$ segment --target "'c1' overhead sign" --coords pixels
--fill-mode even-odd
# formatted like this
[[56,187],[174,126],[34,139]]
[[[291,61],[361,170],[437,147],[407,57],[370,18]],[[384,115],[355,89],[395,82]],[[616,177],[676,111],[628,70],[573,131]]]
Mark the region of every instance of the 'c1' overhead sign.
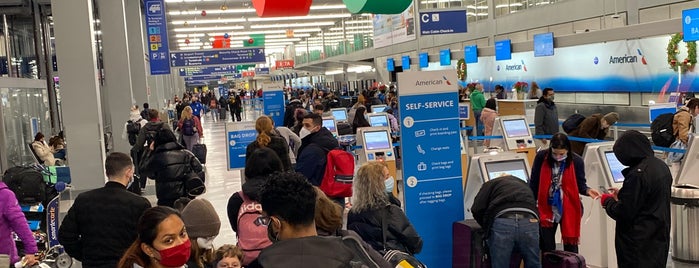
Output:
[[435,35],[442,34],[463,33],[467,33],[467,18],[465,10],[459,10],[455,11],[427,12],[420,12],[420,31],[421,35]]

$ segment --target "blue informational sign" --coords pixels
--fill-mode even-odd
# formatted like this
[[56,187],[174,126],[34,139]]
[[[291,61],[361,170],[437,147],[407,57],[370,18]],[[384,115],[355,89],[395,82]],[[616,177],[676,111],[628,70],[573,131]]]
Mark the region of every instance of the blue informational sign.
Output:
[[465,63],[478,63],[478,58],[477,45],[473,45],[469,46],[465,46],[464,49],[464,54]]
[[48,204],[45,210],[46,214],[47,229],[47,233],[49,245],[49,248],[60,245],[58,238],[59,224],[59,206],[60,198],[55,196]]
[[402,56],[401,61],[402,59],[402,69],[405,70],[409,70],[410,68],[410,56]]
[[427,52],[425,52],[419,54],[419,67],[422,68],[427,68],[429,65],[429,56]]
[[205,75],[203,76],[197,76],[185,77],[184,80],[186,82],[205,81],[211,81],[220,80],[222,76],[218,75]]
[[226,129],[228,148],[227,152],[228,164],[228,169],[241,169],[245,167],[246,157],[246,151],[247,147],[250,143],[254,142],[257,136],[257,132],[255,129],[255,122],[233,122],[226,124]]
[[264,48],[240,48],[238,49],[222,49],[198,51],[182,51],[172,52],[170,55],[170,63],[172,67],[200,66],[209,65],[227,65],[232,64],[259,63],[265,63],[265,52]]
[[219,66],[199,67],[195,67],[179,68],[179,76],[188,76],[211,75],[225,75],[235,73],[236,69],[235,65],[229,65],[227,66]]
[[447,66],[451,65],[451,54],[450,49],[443,49],[445,50],[440,50],[440,66]]
[[185,86],[188,87],[195,87],[204,86],[208,85],[208,81],[195,81],[191,82],[185,82]]
[[511,58],[511,40],[507,39],[507,40],[496,41],[495,44],[495,57],[496,61],[505,60],[510,60]]
[[468,120],[470,116],[469,117],[469,113],[470,105],[466,103],[460,103],[458,109],[459,107],[459,118],[462,120]]
[[695,41],[699,40],[699,7],[694,9],[682,10],[683,32],[683,41],[686,42]]
[[425,12],[420,12],[420,27],[421,35],[433,35],[442,34],[463,33],[467,33],[467,15],[465,10],[457,10],[455,11]]
[[395,66],[394,59],[392,58],[388,58],[387,61],[387,70],[388,72],[392,72],[395,71]]
[[165,5],[163,0],[149,0],[144,3],[146,8],[145,15],[146,26],[148,37],[148,46],[150,71],[151,75],[159,75],[170,74],[170,69],[168,57],[169,56],[168,35]]
[[271,89],[263,88],[263,114],[270,116],[273,120],[276,126],[283,126],[284,120],[284,93],[281,88],[277,89]]
[[534,39],[533,43],[534,49],[534,57],[549,56],[554,56],[554,41],[553,32],[548,32],[550,33],[546,33],[538,34],[534,35]]
[[408,218],[424,241],[423,251],[416,256],[429,267],[452,267],[452,223],[464,219],[464,208],[462,183],[459,114],[456,71],[430,71],[428,72],[398,73],[400,111],[401,119],[401,145],[405,186],[405,208]]
[[262,68],[255,68],[255,74],[258,75],[266,75],[270,74],[270,69],[266,67]]

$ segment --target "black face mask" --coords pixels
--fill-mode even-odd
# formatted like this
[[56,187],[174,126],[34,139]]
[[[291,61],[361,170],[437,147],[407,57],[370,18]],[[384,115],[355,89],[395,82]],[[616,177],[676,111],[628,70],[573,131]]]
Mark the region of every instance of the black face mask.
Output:
[[273,243],[275,243],[279,241],[279,238],[278,240],[279,233],[274,233],[272,225],[274,224],[270,221],[270,222],[267,227],[267,233],[269,240]]

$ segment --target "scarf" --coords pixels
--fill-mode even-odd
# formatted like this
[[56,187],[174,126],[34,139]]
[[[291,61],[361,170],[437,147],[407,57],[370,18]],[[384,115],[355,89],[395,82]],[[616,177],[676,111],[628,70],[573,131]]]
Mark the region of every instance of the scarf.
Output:
[[[580,230],[580,220],[582,216],[582,210],[576,178],[575,168],[573,162],[564,168],[561,178],[561,186],[560,190],[563,197],[562,202],[562,209],[560,212],[566,211],[560,215],[561,232],[564,244],[575,245],[579,244]],[[549,203],[549,190],[551,187],[553,172],[548,160],[548,156],[546,156],[543,162],[540,175],[538,197],[537,202],[540,218],[540,226],[549,228],[553,226],[554,220],[554,211],[552,207]],[[566,160],[572,161],[571,158]]]

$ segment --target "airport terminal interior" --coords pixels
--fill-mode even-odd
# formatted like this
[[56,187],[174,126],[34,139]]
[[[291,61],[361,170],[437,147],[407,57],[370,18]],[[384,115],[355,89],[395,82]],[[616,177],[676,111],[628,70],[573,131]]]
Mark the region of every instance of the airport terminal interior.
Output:
[[[127,130],[130,112],[141,113],[147,103],[171,129],[182,123],[181,102],[197,96],[202,105],[191,104],[203,130],[204,151],[194,153],[204,166],[206,192],[196,197],[211,201],[222,223],[213,245],[236,244],[237,237],[227,220],[229,198],[245,183],[246,146],[256,139],[255,121],[267,115],[276,127],[287,126],[303,139],[303,123],[296,118],[300,110],[321,115],[324,127],[337,139],[337,147],[354,155],[354,171],[367,162],[385,162],[395,186],[390,194],[401,202],[401,208],[424,241],[423,251],[414,256],[429,267],[476,267],[473,260],[464,261],[456,231],[460,222],[475,219],[471,207],[482,184],[508,174],[530,183],[536,153],[546,149],[553,134],[565,131],[578,148],[590,189],[624,188],[623,168],[612,145],[629,130],[639,131],[651,141],[654,156],[666,164],[672,175],[670,242],[667,267],[696,267],[699,262],[699,212],[699,177],[692,176],[699,170],[698,111],[691,110],[683,134],[670,126],[672,142],[662,144],[654,124],[664,118],[674,119],[692,103],[699,88],[696,41],[699,37],[699,0],[102,0],[0,0],[0,172],[19,166],[40,166],[50,174],[44,183],[60,191],[55,199],[41,201],[45,216],[34,224],[27,219],[40,244],[59,253],[40,256],[51,267],[83,267],[79,261],[67,259],[55,237],[61,222],[79,194],[105,186],[105,159],[111,152],[132,152]],[[618,267],[615,246],[615,223],[596,199],[581,195],[582,212],[579,249],[588,267]],[[574,115],[590,118],[604,117],[601,136],[565,130]],[[42,133],[54,157],[49,164],[35,148],[37,133]],[[148,179],[142,193],[154,206],[158,202],[154,180]],[[555,131],[542,132],[543,118],[553,116]],[[354,196],[341,196],[345,201],[345,226]],[[482,120],[488,109],[496,113],[489,121]],[[558,249],[563,249],[560,231],[556,240]],[[61,137],[60,145],[53,144],[53,137]],[[174,134],[185,136],[180,127]]]

